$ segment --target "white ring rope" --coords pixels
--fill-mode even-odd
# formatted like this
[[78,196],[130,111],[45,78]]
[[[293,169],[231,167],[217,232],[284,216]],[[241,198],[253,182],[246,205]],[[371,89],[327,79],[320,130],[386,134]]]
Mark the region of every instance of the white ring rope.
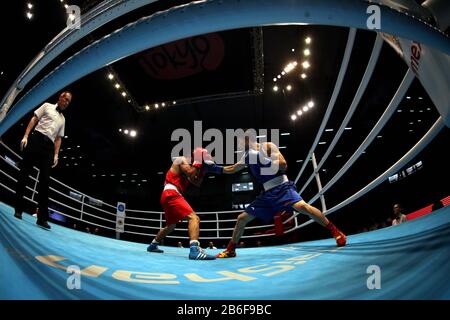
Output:
[[338,76],[332,95],[321,124],[319,128],[318,132],[305,160],[294,182],[296,185],[300,178],[313,153],[328,122],[330,116],[333,110],[340,91],[342,86],[343,82],[348,66],[353,47],[356,34],[356,29],[351,28],[349,32],[348,38],[346,46],[345,53],[343,58]]
[[[353,164],[363,153],[376,137],[390,119],[395,112],[399,104],[403,99],[406,93],[415,77],[414,72],[409,68],[399,88],[385,111],[379,120],[366,138],[350,158],[334,177],[322,188],[321,194],[325,193],[336,181],[342,177]],[[312,203],[321,196],[318,194],[309,201]]]
[[[371,143],[386,124],[392,116],[406,93],[415,77],[413,73],[409,68],[400,86],[385,111],[367,137],[350,158],[333,178],[323,187],[321,191],[314,196],[308,203],[313,203],[322,195],[337,181],[341,178]],[[285,223],[286,223],[295,218],[300,213],[295,212],[293,216],[286,220]]]
[[350,121],[359,104],[362,97],[372,76],[380,54],[383,43],[382,37],[378,34],[376,38],[374,46],[365,72],[356,94],[344,119],[341,125],[329,146],[316,168],[309,178],[300,191],[301,195],[303,192],[315,176],[319,171],[328,157],[334,149],[334,148],[344,131],[346,127]]
[[[422,138],[417,142],[415,146],[411,149],[400,159],[382,174],[375,179],[363,188],[348,198],[337,205],[326,211],[325,212],[325,216],[335,211],[340,209],[349,204],[373,189],[379,185],[391,175],[397,171],[406,164],[410,161],[422,151],[436,136],[445,126],[444,122],[442,117],[439,117],[434,124]],[[298,226],[299,228],[303,227],[313,222],[314,221],[310,220]]]

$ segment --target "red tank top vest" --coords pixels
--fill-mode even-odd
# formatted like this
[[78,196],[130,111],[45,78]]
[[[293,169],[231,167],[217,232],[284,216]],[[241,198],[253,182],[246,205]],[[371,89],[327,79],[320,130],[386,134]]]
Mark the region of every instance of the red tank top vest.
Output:
[[177,187],[177,188],[180,193],[184,193],[187,189],[190,183],[188,179],[185,177],[181,175],[173,173],[170,168],[166,174],[166,176],[164,184],[165,185],[169,183]]

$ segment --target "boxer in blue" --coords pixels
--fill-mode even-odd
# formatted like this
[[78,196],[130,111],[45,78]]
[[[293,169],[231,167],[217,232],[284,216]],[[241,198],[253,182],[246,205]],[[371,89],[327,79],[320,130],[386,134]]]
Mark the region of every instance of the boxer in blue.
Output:
[[298,193],[293,182],[288,180],[286,175],[287,163],[285,159],[275,144],[269,142],[261,143],[257,143],[248,137],[245,137],[245,151],[244,155],[240,161],[233,165],[227,166],[220,166],[210,161],[206,161],[205,166],[206,171],[221,174],[233,174],[243,169],[248,166],[252,175],[263,185],[264,191],[248,206],[244,212],[239,215],[234,229],[232,238],[227,246],[226,250],[217,255],[218,258],[230,258],[236,256],[236,245],[241,237],[247,224],[255,218],[259,218],[267,223],[272,222],[275,214],[282,211],[296,211],[300,213],[308,215],[313,220],[329,230],[331,234],[336,240],[337,246],[345,246],[346,242],[346,236],[330,222],[320,210],[305,202]]

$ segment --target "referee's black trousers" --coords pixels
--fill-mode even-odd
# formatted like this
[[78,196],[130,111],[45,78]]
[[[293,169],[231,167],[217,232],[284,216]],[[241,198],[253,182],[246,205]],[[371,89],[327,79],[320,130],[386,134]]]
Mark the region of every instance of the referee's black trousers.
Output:
[[18,213],[22,213],[24,209],[26,199],[23,198],[26,189],[26,185],[33,187],[36,181],[29,179],[30,174],[34,177],[36,177],[36,172],[33,168],[34,165],[40,170],[39,175],[39,182],[37,188],[38,193],[37,200],[39,209],[38,216],[39,221],[48,221],[48,198],[50,171],[53,162],[54,144],[47,136],[35,130],[28,138],[28,143],[23,153],[23,159],[20,164],[20,172],[16,187],[16,192],[15,211]]

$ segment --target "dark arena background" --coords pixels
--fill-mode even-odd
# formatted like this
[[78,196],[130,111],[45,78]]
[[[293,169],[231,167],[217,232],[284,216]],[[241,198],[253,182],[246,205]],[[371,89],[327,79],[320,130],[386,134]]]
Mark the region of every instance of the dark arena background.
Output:
[[[345,0],[206,0],[202,1],[102,0],[4,1],[0,21],[3,43],[15,43],[0,53],[0,300],[142,300],[207,301],[238,300],[278,301],[291,300],[450,300],[450,239],[450,39],[450,1],[381,0],[375,1]],[[237,244],[236,258],[205,261],[190,260],[188,222],[184,220],[158,245],[165,253],[147,252],[147,248],[167,220],[160,201],[175,146],[174,132],[181,129],[193,136],[189,148],[195,148],[194,135],[200,125],[202,135],[210,129],[225,136],[227,130],[256,129],[258,142],[268,141],[277,132],[277,146],[288,164],[285,174],[305,201],[322,211],[346,236],[346,246],[339,246],[326,228],[294,210],[279,210],[270,221],[251,220]],[[266,191],[248,167],[235,174],[206,174],[200,187],[191,186],[184,195],[200,219],[200,247],[212,257],[227,249],[238,216]],[[38,226],[40,169],[34,167],[27,182],[22,220],[15,217],[15,193],[22,161],[21,141],[34,111],[46,102],[56,103],[62,91],[71,91],[73,98],[64,114],[66,123],[57,166],[50,171],[48,203],[50,230]],[[234,159],[221,164],[230,166],[244,154],[235,140]],[[202,147],[207,148],[212,141],[200,135]],[[213,151],[214,158],[226,149]]]

